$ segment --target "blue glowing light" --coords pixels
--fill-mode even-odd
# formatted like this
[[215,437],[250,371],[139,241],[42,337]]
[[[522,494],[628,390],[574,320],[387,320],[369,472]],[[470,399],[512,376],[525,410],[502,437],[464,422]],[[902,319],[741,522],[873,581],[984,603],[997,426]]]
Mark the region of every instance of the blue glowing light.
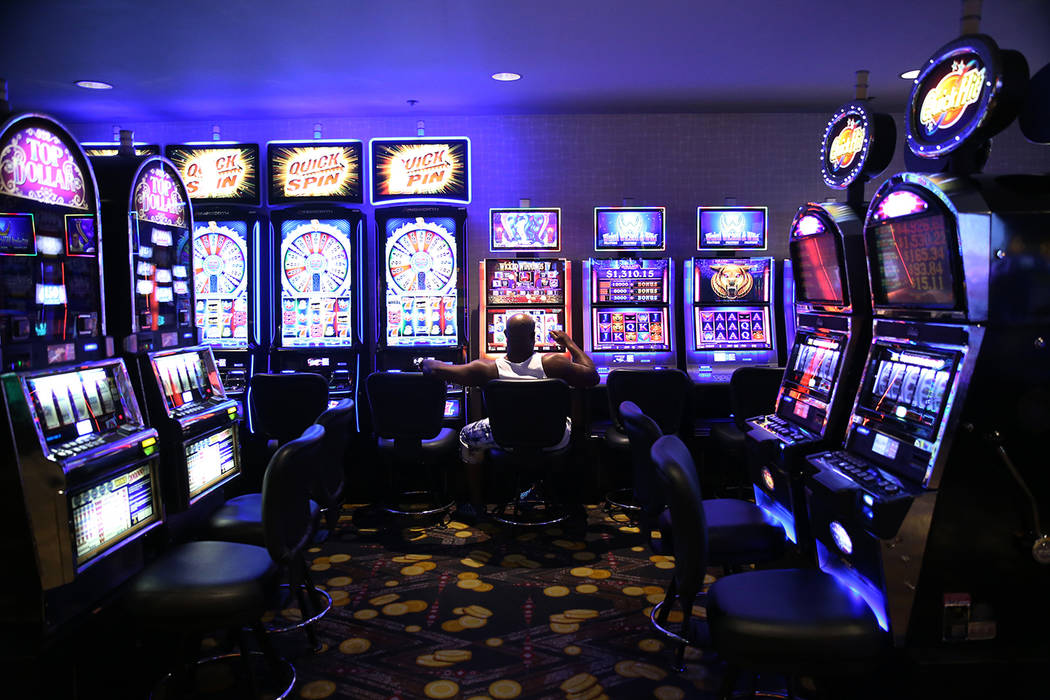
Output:
[[837,521],[831,521],[829,524],[829,529],[833,539],[840,551],[848,556],[852,554],[853,548],[852,541],[843,525]]

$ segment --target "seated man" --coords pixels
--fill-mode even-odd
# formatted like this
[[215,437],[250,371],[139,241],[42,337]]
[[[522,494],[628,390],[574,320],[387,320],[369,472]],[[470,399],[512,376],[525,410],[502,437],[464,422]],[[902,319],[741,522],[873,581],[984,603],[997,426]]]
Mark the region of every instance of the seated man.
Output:
[[[479,359],[463,365],[454,365],[430,359],[421,362],[422,372],[465,386],[480,387],[492,379],[527,380],[549,378],[562,379],[571,386],[583,388],[598,385],[599,377],[593,362],[572,340],[564,331],[552,330],[549,337],[570,354],[552,353],[540,354],[535,352],[535,321],[529,314],[521,313],[509,317],[506,327],[507,349],[506,355],[495,360]],[[472,505],[460,509],[465,516],[470,517],[482,506],[480,466],[483,460],[485,451],[494,446],[488,418],[465,425],[459,433],[464,462],[468,465],[468,483]],[[565,435],[559,449],[569,442],[572,422],[567,421]]]

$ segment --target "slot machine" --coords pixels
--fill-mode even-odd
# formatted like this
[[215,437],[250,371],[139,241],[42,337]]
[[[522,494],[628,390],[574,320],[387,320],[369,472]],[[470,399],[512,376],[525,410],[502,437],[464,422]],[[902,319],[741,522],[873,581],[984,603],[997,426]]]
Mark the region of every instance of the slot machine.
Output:
[[[418,202],[470,203],[470,141],[465,138],[421,138],[417,139],[372,139],[370,143],[371,198],[372,204],[408,203],[412,206],[385,206],[375,209],[377,239],[375,248],[378,285],[376,304],[376,369],[382,371],[414,371],[416,358],[427,357],[458,364],[466,361],[469,353],[466,262],[466,208],[456,206],[414,204]],[[466,396],[463,388],[449,385],[445,414],[448,424],[460,424],[465,420]]]
[[989,36],[970,33],[938,49],[914,82],[906,118],[907,144],[916,159],[945,159],[947,171],[939,174],[900,173],[878,189],[867,211],[864,232],[873,301],[873,335],[842,447],[807,457],[815,472],[806,487],[819,565],[863,597],[900,648],[946,661],[1010,658],[1013,665],[1031,661],[1033,671],[1044,671],[1050,615],[1042,601],[1050,583],[1050,539],[1038,523],[1050,504],[1050,477],[1045,466],[1046,415],[1050,406],[1050,359],[1045,339],[1050,331],[1050,310],[1041,291],[1050,285],[1050,258],[1045,245],[1050,205],[1050,177],[1043,175],[984,176],[976,173],[988,153],[988,140],[1015,119],[1027,80],[1027,65],[1019,53],[1001,50]]
[[513,258],[489,258],[479,262],[480,309],[479,314],[479,357],[493,359],[506,352],[505,326],[508,319],[519,312],[529,314],[536,322],[536,351],[541,352],[557,352],[560,348],[548,337],[551,330],[561,330],[572,335],[571,302],[571,262],[561,258],[536,258],[537,251],[560,252],[560,209],[515,208],[490,210],[490,253],[519,253]]
[[674,290],[674,270],[671,259],[628,255],[628,251],[645,252],[663,251],[665,247],[665,209],[661,207],[597,207],[595,211],[595,251],[617,251],[618,257],[589,259],[584,262],[583,275],[589,286],[583,305],[584,349],[593,360],[603,385],[611,369],[622,368],[656,369],[676,367],[674,315],[668,306]]
[[685,362],[687,374],[697,383],[727,384],[735,369],[747,366],[778,367],[775,282],[777,274],[774,258],[768,257],[731,257],[740,251],[753,252],[767,249],[767,211],[765,207],[698,207],[698,251],[723,253],[724,257],[693,257],[684,261],[683,295],[685,314]]
[[309,141],[277,141],[267,144],[270,213],[275,263],[275,286],[272,292],[274,329],[269,362],[273,372],[311,372],[323,375],[329,383],[330,403],[348,397],[356,400],[361,377],[369,372],[371,363],[364,350],[364,312],[369,285],[364,284],[365,219],[360,210],[346,205],[362,202],[363,147],[359,140],[317,140]]
[[757,504],[773,519],[783,526],[789,539],[808,555],[812,555],[813,545],[804,499],[804,479],[808,472],[804,456],[840,443],[871,336],[871,302],[863,241],[864,183],[882,172],[891,160],[897,133],[892,116],[872,113],[862,101],[849,102],[833,114],[824,131],[821,152],[822,172],[826,185],[848,193],[846,203],[809,203],[800,207],[789,230],[790,263],[795,275],[797,323],[773,413],[748,420],[749,470]]
[[157,432],[146,425],[123,360],[115,357],[112,339],[106,336],[98,195],[93,169],[78,144],[60,124],[42,114],[8,115],[0,129],[0,238],[0,411],[4,428],[0,433],[0,508],[6,524],[0,533],[7,569],[0,585],[0,616],[5,630],[0,649],[22,655],[99,606],[109,593],[143,567],[143,535],[159,525],[163,517],[158,485]]
[[195,299],[194,322],[199,330],[200,342],[211,347],[223,384],[233,397],[244,401],[251,374],[267,371],[267,339],[261,336],[269,326],[267,301],[259,298],[260,290],[267,289],[268,248],[261,239],[268,232],[261,200],[259,149],[257,144],[212,141],[166,146],[166,155],[175,165],[186,186],[193,208],[195,224],[192,239],[192,278]]

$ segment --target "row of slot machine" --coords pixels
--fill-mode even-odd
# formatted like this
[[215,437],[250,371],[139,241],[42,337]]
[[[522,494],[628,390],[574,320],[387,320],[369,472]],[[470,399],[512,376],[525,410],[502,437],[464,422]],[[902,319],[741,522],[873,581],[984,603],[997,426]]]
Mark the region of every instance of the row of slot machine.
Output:
[[937,50],[914,81],[905,120],[908,171],[891,177],[864,203],[864,182],[888,166],[897,134],[891,117],[872,113],[862,99],[845,105],[830,119],[822,138],[822,174],[828,186],[848,191],[847,202],[803,205],[792,223],[789,242],[796,277],[798,327],[773,414],[749,419],[750,474],[757,501],[809,558],[864,600],[907,658],[917,663],[1046,659],[1050,613],[1043,602],[1050,583],[1050,538],[1040,515],[1050,513],[1050,475],[1044,451],[1050,428],[1050,363],[1046,341],[1050,330],[1048,228],[1050,224],[1050,175],[982,176],[991,138],[1021,115],[1022,132],[1033,142],[1047,144],[1045,112],[1048,66],[1032,83],[1022,54],[1002,49],[987,35],[967,34]]

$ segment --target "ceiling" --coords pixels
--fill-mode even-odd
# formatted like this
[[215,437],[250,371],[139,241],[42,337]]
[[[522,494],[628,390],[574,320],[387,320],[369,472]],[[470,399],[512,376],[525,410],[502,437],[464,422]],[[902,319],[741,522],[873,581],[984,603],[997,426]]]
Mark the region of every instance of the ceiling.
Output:
[[[170,2],[143,0],[4,0],[0,18],[5,26],[0,62],[14,108],[45,110],[66,121],[181,121],[215,119],[275,119],[404,115],[471,115],[480,114],[793,111],[826,112],[853,97],[854,70],[870,69],[874,107],[891,112],[903,111],[910,84],[896,76],[921,63],[959,32],[960,0],[787,1],[767,0],[282,0],[186,0]],[[988,0],[981,27],[1003,46],[1024,52],[1033,72],[1050,61],[1050,3],[1046,0]],[[81,78],[113,83],[112,91],[88,91],[72,85]],[[523,74],[521,81],[501,84],[488,77],[499,70]]]

